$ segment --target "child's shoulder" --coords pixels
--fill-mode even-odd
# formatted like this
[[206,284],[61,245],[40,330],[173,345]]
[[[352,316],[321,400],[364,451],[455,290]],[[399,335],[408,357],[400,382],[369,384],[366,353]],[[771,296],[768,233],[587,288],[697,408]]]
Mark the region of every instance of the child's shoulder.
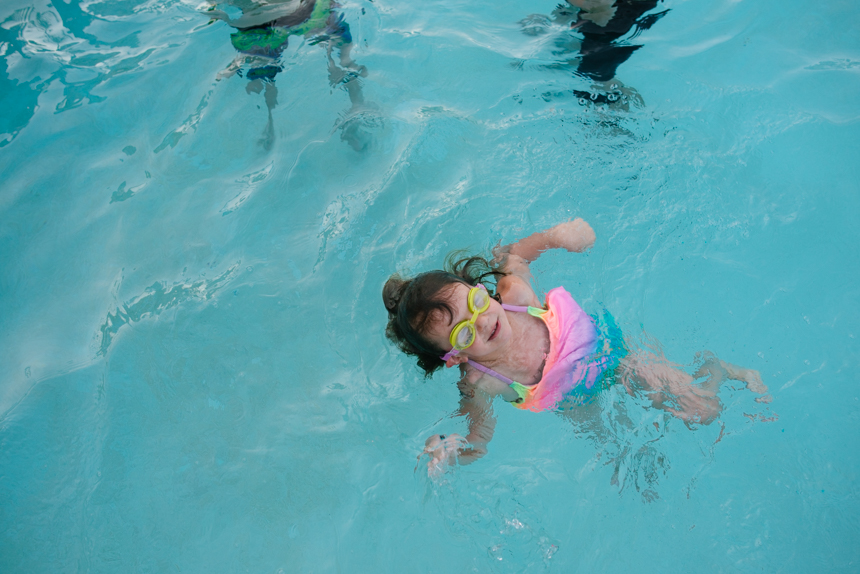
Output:
[[502,301],[507,304],[538,307],[542,305],[536,294],[528,282],[518,275],[511,274],[503,277],[497,282],[497,291],[501,297]]

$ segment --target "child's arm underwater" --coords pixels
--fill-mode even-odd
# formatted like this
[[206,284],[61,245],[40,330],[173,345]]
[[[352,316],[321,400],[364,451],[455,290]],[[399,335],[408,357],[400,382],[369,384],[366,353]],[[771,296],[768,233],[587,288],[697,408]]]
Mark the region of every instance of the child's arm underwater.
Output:
[[465,438],[457,434],[443,435],[434,435],[428,438],[425,444],[425,453],[429,454],[431,458],[428,468],[432,473],[444,463],[452,463],[456,460],[462,465],[470,464],[487,454],[487,445],[492,439],[495,430],[496,420],[493,414],[492,402],[493,397],[469,383],[464,379],[458,384],[461,394],[459,409],[453,416],[466,416],[469,432]]
[[540,303],[530,284],[532,278],[529,265],[548,249],[563,248],[570,252],[582,252],[593,246],[596,236],[590,225],[580,218],[559,224],[547,230],[535,233],[512,244],[497,247],[493,250],[494,262],[500,271],[508,274],[498,281],[498,290],[504,301],[513,304],[525,304],[539,307]]
[[455,416],[466,416],[469,432],[466,439],[471,448],[462,449],[459,454],[459,460],[461,464],[468,464],[477,460],[487,454],[487,445],[493,438],[496,422],[493,412],[493,397],[464,380],[458,384],[461,395],[459,407]]

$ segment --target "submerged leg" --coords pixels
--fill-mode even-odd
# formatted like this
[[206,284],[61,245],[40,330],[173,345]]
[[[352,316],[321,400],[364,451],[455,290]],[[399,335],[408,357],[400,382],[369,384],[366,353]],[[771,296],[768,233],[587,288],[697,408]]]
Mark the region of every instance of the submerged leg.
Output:
[[267,108],[267,123],[262,134],[258,142],[262,147],[268,151],[272,148],[275,138],[274,126],[273,122],[272,111],[277,105],[278,91],[273,79],[255,78],[246,85],[246,90],[247,94],[264,92],[264,97]]
[[600,443],[605,442],[608,437],[608,432],[601,419],[602,407],[596,399],[582,404],[570,405],[563,405],[559,413],[563,417],[571,422],[577,435],[582,435],[594,437]]
[[710,424],[718,417],[722,409],[722,405],[716,394],[721,377],[711,376],[707,384],[701,386],[694,384],[694,378],[683,370],[679,366],[669,362],[664,356],[642,351],[633,351],[622,362],[622,380],[629,393],[634,394],[636,387],[641,388],[654,407],[666,411],[690,424]]
[[340,44],[340,67],[335,62],[332,53],[334,48],[330,42],[327,47],[327,55],[329,78],[330,84],[334,87],[338,85],[343,85],[349,96],[350,100],[354,108],[364,102],[363,96],[358,78],[367,75],[367,69],[363,66],[358,66],[350,59],[349,55],[352,45],[350,44]]
[[258,143],[268,151],[272,149],[275,139],[274,125],[273,121],[272,112],[277,105],[278,90],[274,82],[270,80],[265,83],[265,91],[264,95],[267,107],[268,117],[267,123],[263,133]]
[[[644,418],[638,413],[632,415],[623,401],[616,402],[608,392],[604,398],[580,401],[574,400],[561,403],[559,414],[571,423],[576,436],[592,442],[598,451],[582,470],[590,472],[598,464],[612,469],[610,483],[618,488],[620,492],[632,486],[647,503],[659,498],[657,488],[661,477],[665,475],[669,467],[669,460],[658,443],[663,434],[664,415],[655,416],[646,414]],[[606,399],[613,401],[607,404]]]
[[[707,388],[716,392],[721,384],[727,379],[745,382],[746,387],[752,392],[763,395],[768,392],[768,387],[763,383],[760,373],[756,370],[745,368],[720,360],[712,352],[706,351],[703,353],[705,360],[702,365],[694,375],[696,379],[707,377],[705,381],[700,384],[703,388]],[[769,402],[769,396],[756,399],[760,402]]]

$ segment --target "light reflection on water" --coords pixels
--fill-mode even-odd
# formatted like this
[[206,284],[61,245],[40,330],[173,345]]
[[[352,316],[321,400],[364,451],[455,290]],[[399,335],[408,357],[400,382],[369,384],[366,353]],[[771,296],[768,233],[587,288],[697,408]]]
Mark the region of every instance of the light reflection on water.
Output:
[[[618,66],[620,85],[642,98],[623,111],[575,92],[601,93],[590,79],[576,76],[580,38],[552,19],[555,5],[412,5],[378,0],[341,6],[354,42],[349,56],[368,71],[349,89],[333,79],[326,45],[291,38],[273,83],[219,75],[237,56],[229,27],[180,2],[6,3],[0,11],[3,62],[0,218],[0,362],[2,571],[219,569],[273,571],[397,570],[405,563],[420,571],[624,570],[665,569],[669,547],[673,564],[691,570],[705,559],[722,570],[845,568],[856,562],[856,423],[859,407],[850,372],[857,352],[856,194],[856,40],[846,32],[853,16],[825,6],[793,27],[806,5],[662,3],[670,12],[634,40],[643,46]],[[740,387],[724,386],[719,423],[691,430],[617,388],[605,394],[600,415],[613,440],[604,441],[559,416],[521,413],[497,404],[498,430],[486,459],[433,480],[412,471],[426,435],[464,425],[446,418],[457,402],[450,374],[426,381],[384,341],[380,287],[390,272],[434,268],[453,248],[484,250],[577,215],[586,217],[598,233],[596,248],[584,256],[548,253],[535,266],[537,286],[544,291],[563,283],[589,312],[608,307],[630,338],[655,335],[670,358],[685,363],[704,349],[761,371],[775,398],[770,411]]]

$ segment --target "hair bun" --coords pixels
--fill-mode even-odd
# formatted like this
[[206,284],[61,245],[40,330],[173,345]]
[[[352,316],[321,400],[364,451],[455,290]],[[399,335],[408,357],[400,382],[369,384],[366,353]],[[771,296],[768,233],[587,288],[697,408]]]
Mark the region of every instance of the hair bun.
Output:
[[408,281],[403,280],[398,274],[393,274],[386,282],[383,288],[382,294],[383,302],[389,313],[394,314],[399,303]]

